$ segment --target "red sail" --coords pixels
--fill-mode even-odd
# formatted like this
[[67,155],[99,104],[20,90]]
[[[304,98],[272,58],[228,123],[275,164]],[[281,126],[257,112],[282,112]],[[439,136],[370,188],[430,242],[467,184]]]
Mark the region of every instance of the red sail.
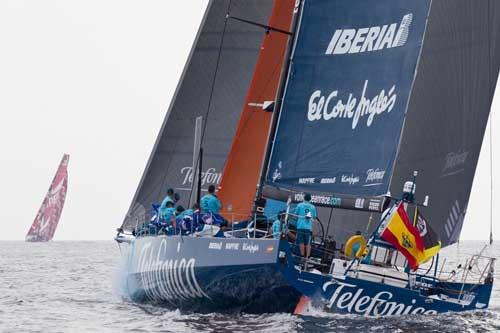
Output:
[[[264,111],[263,106],[264,102],[275,100],[281,72],[285,62],[284,58],[286,51],[288,35],[278,32],[270,32],[265,36],[252,81],[239,122],[222,178],[218,195],[224,205],[223,214],[229,219],[237,219],[246,218],[251,211],[265,152],[272,113]],[[287,31],[290,29],[295,4],[295,0],[280,0],[275,2],[268,25],[272,27]]]
[[45,198],[26,237],[26,241],[35,242],[42,242],[49,241],[53,238],[64,204],[67,190],[68,178],[67,167],[69,160],[69,154],[64,154],[56,174]]

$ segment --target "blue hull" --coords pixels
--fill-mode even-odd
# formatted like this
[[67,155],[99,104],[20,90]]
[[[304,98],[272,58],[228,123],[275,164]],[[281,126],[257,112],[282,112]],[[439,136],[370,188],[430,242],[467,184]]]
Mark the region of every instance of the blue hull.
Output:
[[128,260],[127,288],[132,300],[139,302],[151,302],[169,307],[198,312],[241,312],[254,313],[277,312],[292,312],[301,296],[286,280],[280,270],[277,258],[279,242],[274,240],[249,239],[202,238],[174,236],[138,237],[131,244]]
[[[300,270],[295,264],[287,242],[283,240],[280,245],[282,250],[286,255],[286,260],[282,260],[280,268],[287,279],[299,292],[308,297],[310,301],[309,305],[331,312],[340,313],[348,313],[369,316],[382,316],[416,314],[433,314],[447,312],[456,312],[480,309],[484,309],[488,307],[492,289],[492,283],[480,284],[465,284],[462,291],[462,283],[454,282],[439,282],[423,276],[416,276],[414,288],[394,286],[386,283],[375,282],[360,278],[343,275],[334,276]],[[457,300],[457,294],[461,289],[463,294],[459,303]],[[307,309],[298,309],[300,313],[306,314]]]

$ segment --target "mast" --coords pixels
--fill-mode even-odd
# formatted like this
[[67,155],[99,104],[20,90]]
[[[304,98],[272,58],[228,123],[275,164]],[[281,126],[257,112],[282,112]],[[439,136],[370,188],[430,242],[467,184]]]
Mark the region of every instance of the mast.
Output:
[[281,111],[282,103],[287,80],[288,78],[290,68],[292,63],[293,51],[297,38],[297,29],[300,19],[301,11],[303,0],[296,0],[294,12],[292,19],[291,39],[288,40],[285,58],[285,65],[283,66],[277,93],[275,100],[275,105],[270,127],[264,160],[261,169],[260,179],[257,188],[256,198],[260,198],[262,195],[263,186],[268,169],[269,162],[276,132],[278,121]]
[[202,176],[203,156],[203,148],[200,148],[199,153],[198,175],[196,198],[196,202],[199,206],[201,203],[201,194],[202,188],[201,190],[202,182]]
[[[195,202],[199,204],[199,196],[198,192],[200,191],[199,187],[201,186],[201,175],[202,169],[201,164],[201,150],[202,130],[203,116],[196,117],[195,126],[194,140],[193,153],[193,163],[192,165],[193,179],[189,204],[189,207],[192,207]],[[194,195],[196,189],[198,195]]]

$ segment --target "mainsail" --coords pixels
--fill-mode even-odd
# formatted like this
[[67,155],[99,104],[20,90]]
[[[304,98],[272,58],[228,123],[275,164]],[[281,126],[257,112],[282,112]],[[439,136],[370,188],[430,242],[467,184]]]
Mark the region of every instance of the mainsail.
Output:
[[202,135],[202,145],[204,149],[203,161],[202,186],[204,190],[211,184],[219,184],[221,177],[221,173],[225,163],[255,67],[261,44],[265,33],[263,29],[233,20],[226,20],[227,14],[257,22],[267,22],[273,4],[273,0],[211,0],[208,6],[189,58],[139,185],[123,224],[122,229],[130,231],[137,225],[149,219],[151,203],[160,201],[166,194],[167,188],[172,188],[181,195],[180,204],[187,206],[191,195],[191,189],[194,175],[192,168],[194,129],[196,117],[203,116],[204,129]]
[[500,66],[500,2],[493,0],[434,0],[433,2],[422,55],[409,107],[408,114],[393,179],[392,192],[399,193],[403,182],[410,177],[413,170],[419,170],[416,196],[421,203],[426,195],[430,196],[429,206],[420,209],[439,234],[444,246],[458,241],[467,207],[477,163],[489,115]]
[[[251,211],[265,153],[269,130],[271,124],[272,112],[265,110],[266,106],[273,102],[276,96],[279,82],[283,69],[287,43],[289,36],[282,32],[272,31],[265,36],[255,71],[226,164],[224,170],[218,196],[224,204],[223,214],[229,219],[230,215],[235,218],[245,218]],[[290,30],[295,2],[291,0],[275,1],[272,13],[268,23],[270,27],[286,31]]]
[[53,180],[42,204],[26,236],[26,241],[35,242],[43,242],[50,241],[53,237],[59,221],[65,201],[68,183],[68,178],[67,167],[69,160],[69,154],[64,154]]

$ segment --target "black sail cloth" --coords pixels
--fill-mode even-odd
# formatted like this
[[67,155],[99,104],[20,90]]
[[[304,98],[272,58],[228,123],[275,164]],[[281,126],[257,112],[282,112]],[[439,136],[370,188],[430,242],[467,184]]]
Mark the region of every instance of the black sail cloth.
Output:
[[462,227],[491,106],[500,66],[500,3],[495,0],[434,0],[430,16],[422,54],[413,90],[391,188],[394,194],[400,193],[405,180],[411,179],[413,170],[418,170],[416,198],[421,203],[426,195],[430,196],[429,207],[421,207],[421,211],[439,234],[444,247],[458,241]]
[[[427,194],[430,198],[429,206],[419,208],[439,235],[443,247],[457,242],[460,236],[470,195],[473,180],[497,82],[500,65],[500,2],[493,0],[433,0],[416,77],[414,84],[390,189],[393,196],[400,196],[405,181],[413,179],[413,170],[418,170],[416,197],[418,202],[423,202]],[[349,230],[365,230],[372,215],[372,222],[365,234],[370,234],[377,225],[379,214],[372,214],[335,210],[331,214],[330,232],[336,239],[343,240],[350,236]]]
[[195,118],[202,115],[204,119],[204,128],[202,144],[204,148],[202,184],[205,190],[211,184],[218,184],[253,73],[265,31],[260,28],[232,20],[225,20],[228,12],[235,16],[258,22],[267,22],[273,4],[272,0],[211,0],[208,6],[189,58],[139,185],[123,224],[123,229],[129,231],[150,218],[151,204],[162,200],[166,193],[167,188],[172,188],[181,195],[180,205],[188,206],[193,178],[192,165]]

